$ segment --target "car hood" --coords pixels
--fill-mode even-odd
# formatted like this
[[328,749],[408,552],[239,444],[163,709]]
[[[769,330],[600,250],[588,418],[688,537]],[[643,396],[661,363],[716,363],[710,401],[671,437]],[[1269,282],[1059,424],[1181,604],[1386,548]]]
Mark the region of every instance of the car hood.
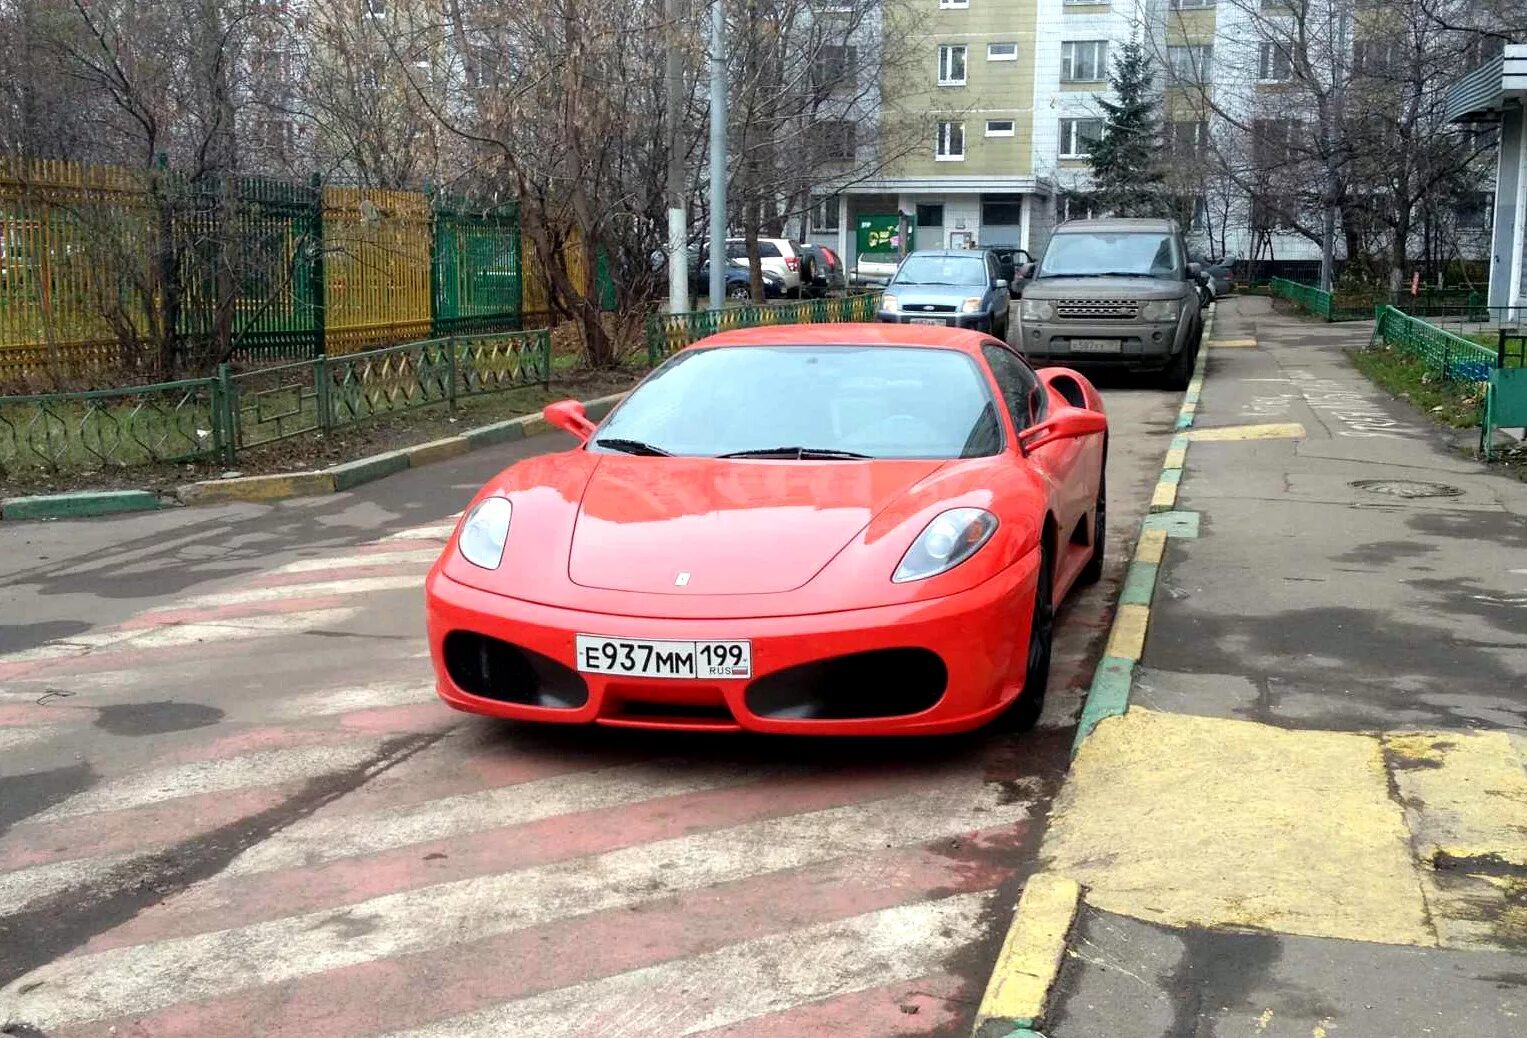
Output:
[[965,299],[984,297],[987,289],[979,285],[901,285],[891,284],[886,287],[886,293],[895,296],[902,311],[914,310],[923,305],[948,306],[958,307]]
[[780,593],[803,587],[867,527],[878,511],[941,467],[938,461],[839,461],[815,463],[676,458],[653,459],[614,456],[602,458],[590,475],[578,509],[569,552],[568,577],[582,587],[653,594],[732,595]]
[[1180,298],[1192,288],[1188,282],[1139,277],[1047,277],[1029,279],[1024,284],[1024,299],[1064,301],[1063,300],[1106,297],[1118,297],[1143,300]]

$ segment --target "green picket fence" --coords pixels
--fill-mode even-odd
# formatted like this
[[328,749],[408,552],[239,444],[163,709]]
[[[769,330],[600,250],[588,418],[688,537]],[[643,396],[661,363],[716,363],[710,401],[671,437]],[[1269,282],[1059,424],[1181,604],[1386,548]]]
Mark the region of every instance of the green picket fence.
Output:
[[708,311],[650,314],[645,323],[649,362],[655,365],[668,356],[703,338],[726,331],[754,327],[793,324],[836,323],[860,323],[874,321],[881,299],[878,293],[861,293],[844,297],[809,300],[794,303],[740,306]]
[[58,472],[134,466],[156,462],[235,461],[239,451],[300,436],[326,433],[386,415],[438,404],[453,406],[465,398],[548,383],[551,369],[551,336],[549,330],[470,336],[453,336],[335,357],[325,357],[235,374],[224,364],[215,377],[77,393],[0,397],[0,475],[27,470]]
[[1372,317],[1373,305],[1371,301],[1357,301],[1342,299],[1317,287],[1303,284],[1280,278],[1274,278],[1267,282],[1271,295],[1294,303],[1306,312],[1330,322],[1367,320]]

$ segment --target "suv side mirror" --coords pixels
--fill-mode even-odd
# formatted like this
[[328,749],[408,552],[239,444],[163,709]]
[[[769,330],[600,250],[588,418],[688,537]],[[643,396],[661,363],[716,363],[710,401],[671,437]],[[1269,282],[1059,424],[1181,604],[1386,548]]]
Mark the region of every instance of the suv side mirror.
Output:
[[1020,448],[1025,455],[1042,446],[1062,440],[1079,438],[1107,432],[1108,426],[1107,416],[1099,412],[1076,407],[1061,407],[1054,411],[1048,419],[1020,432],[1018,437]]
[[574,435],[582,442],[586,443],[597,428],[597,424],[588,419],[584,405],[579,401],[570,399],[552,403],[545,406],[542,413],[544,419],[553,426]]
[[1022,264],[1018,269],[1018,277],[1022,279],[1029,279],[1033,277],[1035,268],[1035,263],[1031,261]]
[[1186,279],[1194,281],[1201,281],[1202,271],[1200,264],[1191,262],[1186,265]]
[[999,278],[994,281],[992,287],[997,290],[1004,290],[1009,287],[1009,283],[1007,280]]

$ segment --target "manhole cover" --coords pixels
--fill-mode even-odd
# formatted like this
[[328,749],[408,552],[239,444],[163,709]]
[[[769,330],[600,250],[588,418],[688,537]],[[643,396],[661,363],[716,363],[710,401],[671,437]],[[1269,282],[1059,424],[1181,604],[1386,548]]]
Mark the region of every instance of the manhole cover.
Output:
[[1462,495],[1463,491],[1459,488],[1439,483],[1409,480],[1358,480],[1351,483],[1352,487],[1373,493],[1406,498],[1450,497]]

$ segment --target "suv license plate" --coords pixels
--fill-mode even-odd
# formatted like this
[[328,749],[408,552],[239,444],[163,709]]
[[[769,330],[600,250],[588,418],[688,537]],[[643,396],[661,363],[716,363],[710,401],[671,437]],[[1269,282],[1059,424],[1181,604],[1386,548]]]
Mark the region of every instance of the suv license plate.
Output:
[[1072,339],[1071,344],[1071,351],[1075,353],[1120,353],[1122,349],[1122,340],[1112,339]]
[[913,325],[934,326],[946,326],[946,321],[942,319],[930,318],[910,318],[908,323]]
[[736,679],[751,677],[751,646],[749,641],[682,641],[627,639],[578,634],[576,638],[576,663],[578,671],[623,676],[678,679]]

